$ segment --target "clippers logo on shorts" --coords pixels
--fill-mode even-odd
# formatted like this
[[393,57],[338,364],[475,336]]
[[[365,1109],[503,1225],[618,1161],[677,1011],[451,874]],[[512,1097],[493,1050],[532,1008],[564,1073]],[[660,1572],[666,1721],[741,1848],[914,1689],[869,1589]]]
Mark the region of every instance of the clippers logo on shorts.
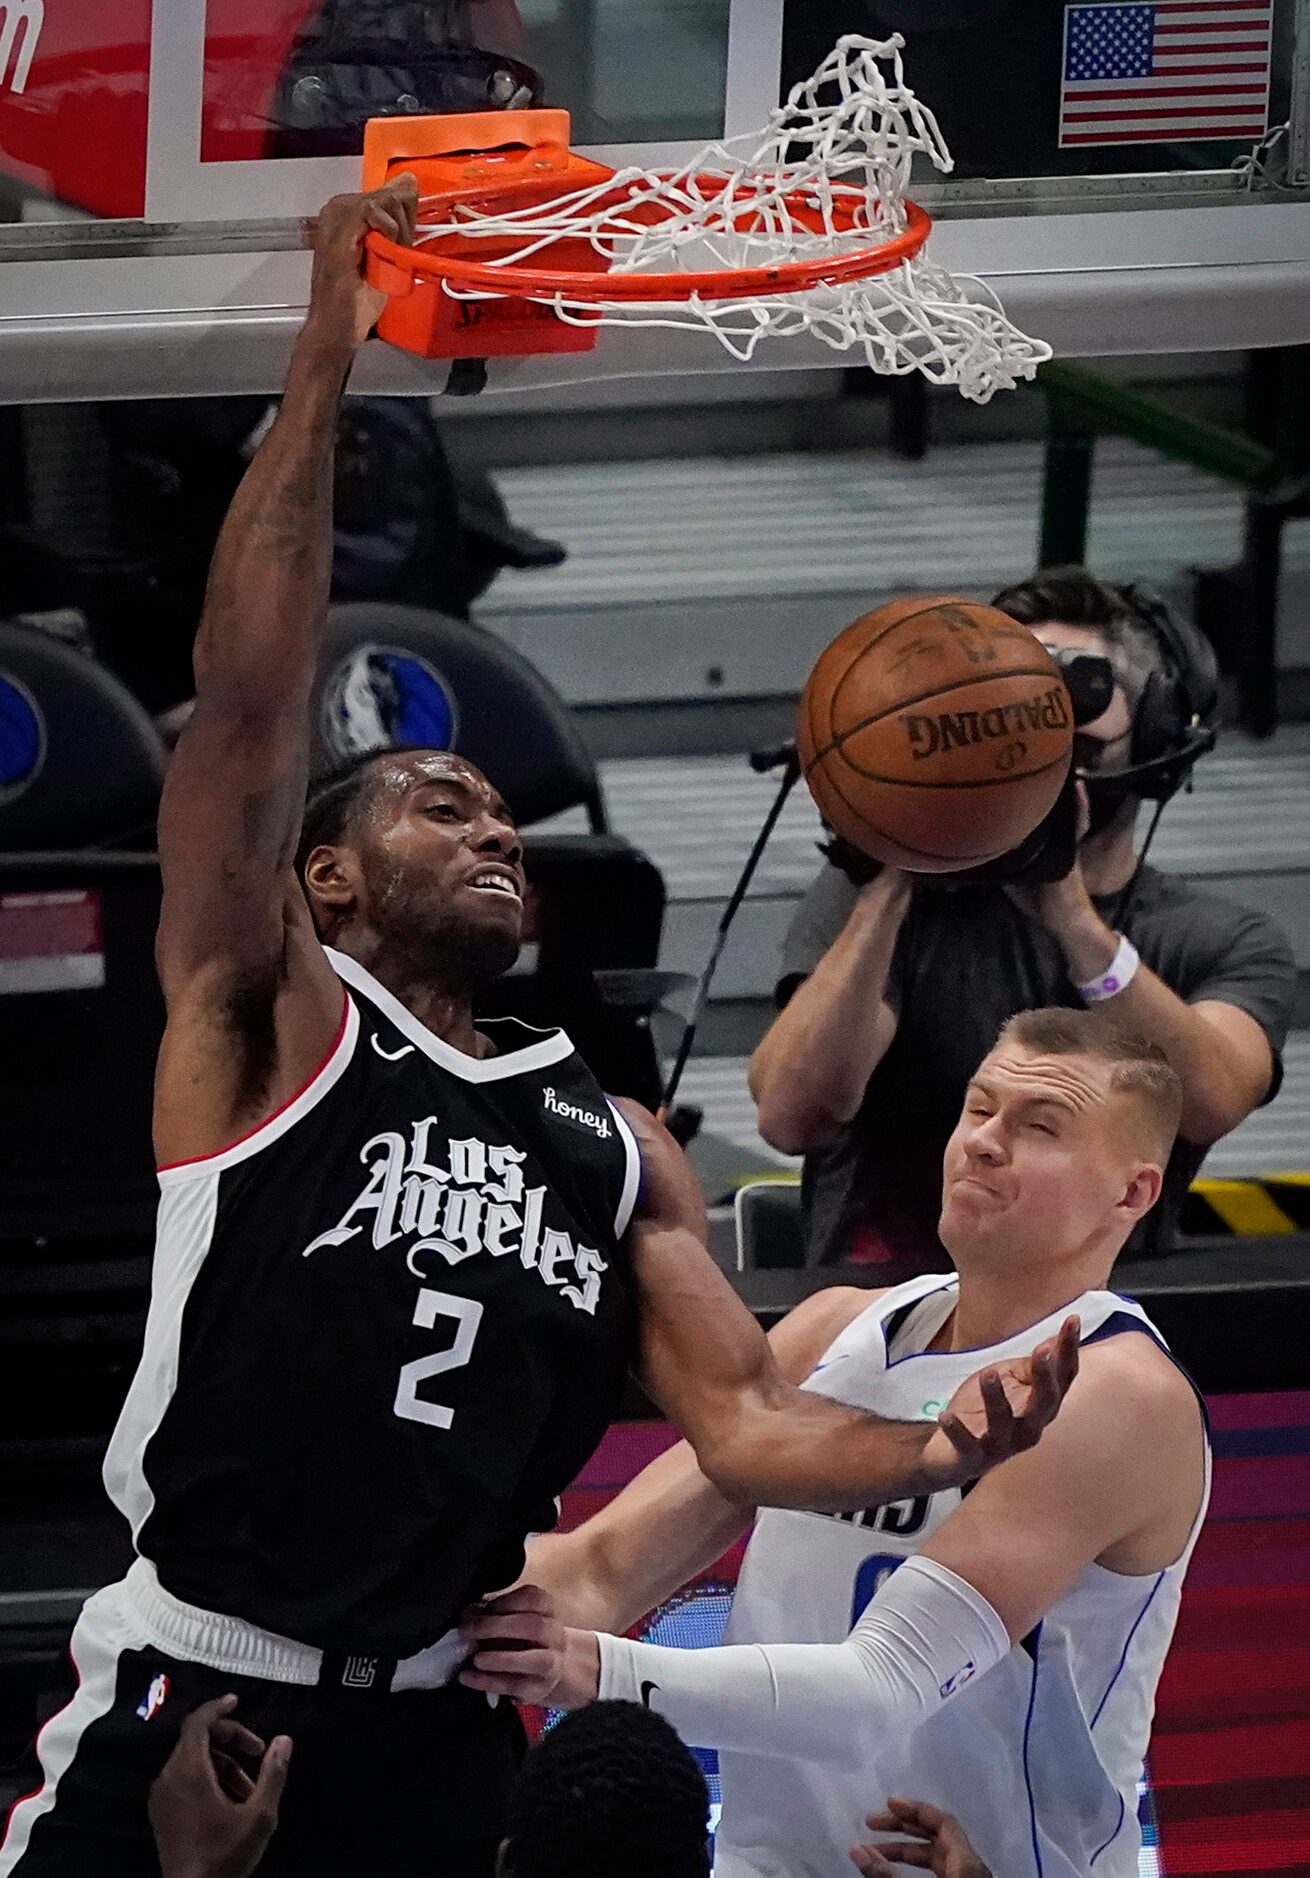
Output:
[[141,1720],[150,1721],[158,1713],[167,1699],[170,1688],[169,1677],[161,1673],[153,1679],[145,1696],[137,1707],[136,1714]]
[[547,1186],[525,1187],[522,1169],[526,1154],[513,1146],[488,1144],[475,1137],[448,1142],[449,1166],[430,1161],[429,1138],[438,1121],[431,1115],[413,1124],[408,1144],[399,1132],[382,1132],[366,1142],[358,1157],[368,1166],[368,1180],[337,1226],[317,1236],[302,1252],[303,1258],[347,1244],[368,1229],[370,1246],[378,1251],[407,1240],[405,1263],[417,1278],[428,1276],[420,1261],[436,1257],[453,1266],[481,1253],[494,1258],[513,1257],[577,1309],[594,1316],[607,1263],[595,1248],[575,1244],[568,1234],[543,1225]]
[[362,1689],[372,1689],[376,1679],[379,1665],[377,1657],[353,1655],[346,1658],[341,1677],[342,1686],[347,1688]]
[[558,1096],[554,1088],[547,1087],[543,1093],[543,1101],[545,1110],[562,1121],[581,1127],[603,1139],[609,1139],[613,1133],[608,1116],[570,1103]]
[[917,762],[949,750],[1001,739],[1020,740],[1025,732],[1058,731],[1070,728],[1068,697],[1063,685],[1057,685],[1029,697],[982,711],[965,711],[933,713],[907,712],[899,714],[898,720],[905,728],[912,758]]
[[322,694],[320,728],[324,745],[338,761],[401,744],[447,749],[454,746],[458,725],[457,701],[444,677],[430,662],[400,648],[365,643],[341,660],[329,675]]

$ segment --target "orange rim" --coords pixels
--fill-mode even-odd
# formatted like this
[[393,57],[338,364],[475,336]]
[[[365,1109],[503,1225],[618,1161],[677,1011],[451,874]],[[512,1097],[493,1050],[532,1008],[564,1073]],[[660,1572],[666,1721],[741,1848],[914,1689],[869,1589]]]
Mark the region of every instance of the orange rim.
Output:
[[[404,247],[373,231],[365,238],[369,252],[410,274],[464,290],[508,297],[552,299],[558,297],[590,303],[655,303],[693,299],[732,300],[787,293],[869,277],[888,272],[920,251],[932,226],[928,213],[907,197],[904,204],[907,225],[900,234],[840,256],[732,269],[696,272],[620,274],[520,267],[510,263],[482,263],[447,254],[432,246]],[[784,199],[789,211],[802,223],[816,219],[803,189]],[[705,177],[694,180],[717,191],[718,179]]]

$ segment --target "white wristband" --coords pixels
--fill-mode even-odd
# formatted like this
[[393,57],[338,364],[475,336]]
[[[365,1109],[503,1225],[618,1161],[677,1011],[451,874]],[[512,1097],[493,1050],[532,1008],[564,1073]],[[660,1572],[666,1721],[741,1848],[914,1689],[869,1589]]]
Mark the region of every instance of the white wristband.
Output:
[[1140,963],[1139,953],[1127,936],[1121,933],[1118,937],[1118,945],[1112,961],[1105,972],[1092,981],[1076,987],[1082,999],[1089,1004],[1113,998],[1127,988],[1135,975]]

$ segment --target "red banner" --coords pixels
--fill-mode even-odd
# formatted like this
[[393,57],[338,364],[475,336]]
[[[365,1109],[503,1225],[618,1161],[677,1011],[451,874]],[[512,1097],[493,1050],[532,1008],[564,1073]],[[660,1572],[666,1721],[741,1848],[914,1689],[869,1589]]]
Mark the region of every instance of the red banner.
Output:
[[0,0],[0,169],[36,191],[103,217],[138,217],[144,214],[151,19],[150,0]]

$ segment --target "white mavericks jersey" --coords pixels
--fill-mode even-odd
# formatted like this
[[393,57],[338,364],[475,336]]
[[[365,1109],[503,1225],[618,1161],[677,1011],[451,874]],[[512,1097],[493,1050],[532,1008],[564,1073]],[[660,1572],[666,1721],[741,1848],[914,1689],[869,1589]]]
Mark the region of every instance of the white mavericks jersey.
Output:
[[[1174,1628],[1182,1581],[1210,1492],[1207,1448],[1205,1493],[1186,1547],[1174,1565],[1154,1574],[1126,1577],[1092,1563],[1029,1637],[906,1738],[894,1742],[857,1774],[802,1761],[724,1752],[719,1756],[724,1808],[716,1840],[715,1878],[850,1878],[849,1845],[868,1836],[863,1821],[892,1794],[931,1801],[956,1815],[998,1878],[1137,1878],[1140,1843],[1136,1795],[1152,1720],[1156,1686]],[[925,1498],[831,1515],[769,1509],[761,1513],[747,1550],[725,1638],[731,1643],[836,1642],[845,1638],[887,1575],[921,1548],[962,1500],[952,1489]],[[1146,1334],[1165,1347],[1138,1304],[1109,1292],[1089,1292],[1002,1344],[956,1353],[925,1350],[954,1308],[958,1282],[954,1276],[923,1276],[891,1290],[854,1320],[830,1346],[804,1387],[833,1399],[901,1421],[934,1419],[961,1383],[986,1364],[1029,1353],[1076,1311],[1084,1344],[1117,1334]]]

